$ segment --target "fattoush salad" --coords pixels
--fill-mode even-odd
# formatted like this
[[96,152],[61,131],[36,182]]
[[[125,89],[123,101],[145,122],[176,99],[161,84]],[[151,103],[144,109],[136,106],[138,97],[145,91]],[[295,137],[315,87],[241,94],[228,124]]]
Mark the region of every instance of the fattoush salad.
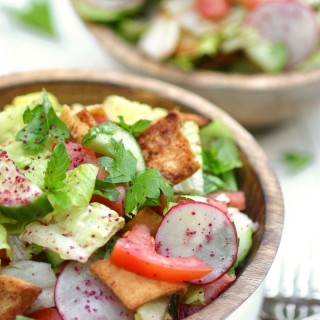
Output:
[[186,71],[197,70],[207,70],[230,73],[243,73],[247,74],[266,73],[278,73],[290,71],[307,71],[319,68],[320,64],[320,49],[319,45],[320,35],[320,4],[318,0],[152,0],[122,0],[105,1],[101,0],[73,0],[74,5],[79,14],[86,20],[104,23],[126,41],[134,46],[144,55],[150,59],[159,62],[164,62],[172,66]]
[[45,90],[15,97],[11,104],[6,106],[0,114],[0,291],[0,316],[2,320],[21,319],[106,320],[123,319],[146,320],[180,320],[203,308],[217,297],[237,279],[237,268],[244,261],[252,246],[252,234],[259,226],[245,214],[246,202],[244,192],[238,189],[236,170],[243,165],[231,132],[221,119],[208,120],[198,115],[177,110],[169,111],[158,106],[152,106],[115,95],[110,95],[100,104],[84,106],[77,103],[69,106],[60,103],[55,96]]

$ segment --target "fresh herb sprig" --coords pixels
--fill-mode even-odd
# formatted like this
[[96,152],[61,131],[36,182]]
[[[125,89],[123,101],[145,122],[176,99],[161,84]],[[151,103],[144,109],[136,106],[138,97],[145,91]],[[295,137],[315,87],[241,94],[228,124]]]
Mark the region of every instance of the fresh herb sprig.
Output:
[[57,203],[60,207],[65,207],[68,202],[68,194],[63,190],[66,186],[65,180],[67,171],[70,166],[70,158],[67,150],[64,143],[59,143],[54,149],[52,153],[48,162],[46,171],[45,176],[45,189],[51,202]]
[[123,116],[118,116],[118,117],[120,121],[119,125],[134,136],[137,137],[143,131],[147,128],[148,128],[151,122],[152,121],[143,119],[138,121],[131,125],[127,124],[124,120]]
[[62,142],[69,138],[70,133],[66,126],[59,118],[55,112],[48,97],[47,93],[44,89],[39,100],[35,101],[32,105],[27,107],[23,115],[23,120],[26,125],[23,129],[18,132],[16,136],[16,141],[22,141],[25,148],[29,151],[36,151],[40,149],[48,142]]
[[133,181],[126,194],[125,201],[125,210],[126,214],[142,208],[146,206],[154,206],[160,204],[160,195],[162,191],[168,203],[172,201],[173,197],[173,191],[171,183],[163,177],[159,171],[155,169],[151,168],[142,173],[136,177]]
[[106,147],[111,157],[104,157],[100,158],[100,162],[104,168],[108,171],[108,175],[105,180],[106,182],[117,183],[124,183],[129,182],[133,180],[135,176],[137,161],[131,151],[125,149],[124,144],[113,139],[111,139],[111,143]]
[[163,177],[159,171],[155,169],[149,169],[138,175],[136,175],[136,171],[137,161],[130,150],[126,150],[122,142],[119,142],[112,139],[110,144],[107,147],[110,157],[103,157],[99,160],[103,167],[108,173],[108,175],[103,182],[96,183],[95,193],[103,196],[111,200],[115,197],[115,193],[110,193],[114,184],[119,183],[128,183],[129,187],[125,199],[125,212],[127,215],[140,209],[146,206],[154,206],[160,204],[160,194],[163,193],[169,203],[173,198],[173,192],[171,183]]

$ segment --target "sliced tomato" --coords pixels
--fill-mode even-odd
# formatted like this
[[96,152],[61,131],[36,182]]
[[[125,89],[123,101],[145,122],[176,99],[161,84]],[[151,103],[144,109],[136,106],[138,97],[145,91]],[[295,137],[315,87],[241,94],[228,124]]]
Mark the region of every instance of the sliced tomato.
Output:
[[100,168],[97,176],[97,178],[102,180],[106,177],[107,173],[105,170],[103,170],[101,165],[94,151],[74,142],[67,141],[65,144],[70,158],[70,170],[75,168],[82,164],[93,164]]
[[207,274],[212,271],[212,268],[203,261],[195,256],[187,257],[166,257],[156,253],[154,241],[150,234],[149,228],[143,224],[136,224],[132,229],[116,242],[116,244],[111,254],[110,259],[112,263],[127,270],[146,277],[165,281],[176,282],[187,281],[199,278]]
[[165,209],[167,205],[167,201],[166,198],[162,192],[160,194],[160,199],[159,197],[160,203],[158,206],[151,206],[151,209],[158,213],[158,214],[162,215],[164,210]]
[[208,203],[218,208],[225,213],[227,213],[227,204],[225,202],[219,201],[212,199],[208,198]]
[[261,0],[244,0],[244,6],[249,10],[253,9],[253,8],[261,2]]
[[29,317],[36,320],[62,320],[58,312],[55,308],[47,308],[35,312],[27,316]]
[[217,197],[223,193],[229,198],[230,202],[227,203],[227,206],[230,207],[234,207],[239,209],[240,210],[244,210],[246,207],[246,200],[245,193],[242,191],[218,191],[206,195],[207,198],[209,199],[216,200]]
[[196,0],[196,8],[199,14],[203,17],[207,19],[211,19],[215,20],[220,19],[226,16],[230,12],[231,6],[230,0]]
[[124,206],[124,202],[126,191],[128,187],[127,184],[120,184],[115,187],[119,192],[119,196],[117,201],[112,201],[102,196],[95,194],[93,194],[90,202],[98,202],[117,212],[120,216],[123,216],[125,211]]

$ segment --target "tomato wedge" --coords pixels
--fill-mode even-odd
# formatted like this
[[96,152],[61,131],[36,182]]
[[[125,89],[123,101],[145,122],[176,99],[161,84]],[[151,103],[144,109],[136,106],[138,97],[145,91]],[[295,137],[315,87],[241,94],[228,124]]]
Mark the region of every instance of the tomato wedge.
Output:
[[124,216],[125,209],[124,208],[124,201],[126,193],[127,188],[129,187],[125,184],[119,184],[115,187],[118,192],[119,190],[119,196],[117,201],[113,201],[106,198],[102,196],[95,194],[92,195],[90,202],[98,202],[117,212],[120,216]]
[[228,0],[197,0],[196,3],[196,7],[199,14],[203,17],[207,19],[214,19],[212,20],[220,19],[224,17],[230,12],[231,6],[230,1]]
[[154,241],[150,234],[149,228],[143,224],[137,224],[132,229],[116,242],[116,244],[111,254],[110,259],[112,263],[127,270],[146,277],[171,282],[178,282],[187,281],[199,278],[207,274],[212,271],[212,268],[203,261],[195,256],[185,257],[166,257],[156,253]]
[[47,309],[42,309],[33,313],[27,316],[30,317],[36,320],[62,320],[57,310],[53,308],[45,308]]

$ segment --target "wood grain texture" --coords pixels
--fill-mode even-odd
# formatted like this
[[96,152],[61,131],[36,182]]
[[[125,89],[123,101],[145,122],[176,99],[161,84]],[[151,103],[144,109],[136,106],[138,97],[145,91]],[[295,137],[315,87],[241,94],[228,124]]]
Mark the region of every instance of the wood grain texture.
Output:
[[190,71],[186,72],[162,62],[155,61],[145,56],[134,46],[126,42],[110,28],[103,24],[86,22],[87,27],[103,46],[107,52],[126,65],[141,73],[180,85],[202,96],[218,105],[249,129],[262,129],[282,122],[318,106],[320,101],[318,93],[320,82],[320,69],[307,72],[288,72],[275,75],[265,74],[250,75],[240,74],[233,74],[204,70]]
[[30,73],[18,74],[0,78],[0,105],[3,106],[9,103],[15,96],[39,90],[43,88],[57,96],[61,103],[75,103],[92,104],[101,102],[108,94],[119,94],[131,99],[147,103],[153,106],[164,107],[169,109],[178,108],[189,112],[193,112],[211,119],[219,117],[228,125],[233,132],[245,166],[237,172],[240,184],[240,188],[244,190],[247,198],[247,214],[255,221],[259,222],[259,229],[254,235],[254,244],[250,254],[243,265],[239,270],[237,280],[230,288],[211,304],[199,312],[189,317],[190,320],[220,320],[224,319],[250,296],[254,292],[264,279],[272,263],[278,248],[282,232],[284,218],[283,201],[278,181],[264,152],[254,139],[251,134],[225,112],[206,100],[187,91],[160,81],[121,73],[75,70],[57,70],[53,71],[42,71]]

